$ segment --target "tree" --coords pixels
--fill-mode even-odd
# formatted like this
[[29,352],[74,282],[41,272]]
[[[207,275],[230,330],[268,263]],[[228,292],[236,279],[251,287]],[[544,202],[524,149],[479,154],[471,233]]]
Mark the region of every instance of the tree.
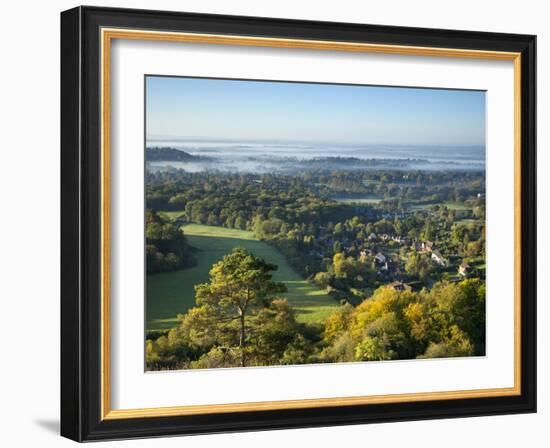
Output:
[[236,248],[213,266],[209,273],[210,282],[195,286],[195,297],[198,307],[203,309],[211,326],[214,334],[232,334],[232,323],[238,321],[238,345],[240,353],[240,365],[245,367],[245,350],[247,342],[247,321],[262,308],[269,306],[274,294],[286,291],[286,285],[272,281],[272,272],[276,270],[277,266],[264,261],[243,248]]
[[177,226],[166,220],[153,210],[146,209],[146,226],[145,230],[146,240],[146,266],[148,274],[173,270],[191,266],[195,261],[190,247],[183,232]]
[[332,342],[348,330],[350,322],[350,318],[354,310],[353,306],[348,303],[336,309],[327,319],[325,323],[325,327],[323,336],[326,342]]
[[413,276],[417,276],[422,280],[426,279],[430,271],[430,265],[428,259],[424,256],[414,251],[409,255],[409,256],[405,264],[405,269],[406,273]]
[[432,221],[428,219],[425,224],[423,231],[423,239],[429,241],[434,239],[435,237],[435,232],[434,230]]
[[254,337],[249,346],[249,350],[253,356],[254,365],[300,364],[305,363],[310,350],[310,344],[299,331],[299,326],[294,317],[294,313],[286,299],[274,299],[268,308],[263,308],[251,319],[254,330]]
[[325,288],[329,285],[331,281],[331,277],[329,273],[328,272],[320,271],[315,275],[314,280],[315,284],[323,288]]
[[235,220],[234,223],[234,227],[242,230],[246,229],[246,219],[243,217],[239,215]]
[[337,309],[327,318],[323,337],[326,344],[321,357],[326,362],[359,361],[466,356],[485,354],[485,283],[478,279],[469,279],[458,283],[438,282],[431,289],[418,292],[398,291],[391,287],[385,286],[378,288],[371,297],[365,300],[355,307],[348,306]]
[[218,224],[218,220],[216,215],[214,214],[216,213],[210,212],[207,218],[207,225],[214,226],[215,226]]

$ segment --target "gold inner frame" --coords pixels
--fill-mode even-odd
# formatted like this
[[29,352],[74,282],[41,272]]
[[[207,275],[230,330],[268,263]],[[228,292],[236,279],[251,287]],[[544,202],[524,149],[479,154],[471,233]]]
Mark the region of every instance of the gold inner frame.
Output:
[[[509,396],[521,395],[521,238],[521,53],[507,52],[362,43],[205,34],[149,31],[129,29],[101,28],[101,220],[101,381],[101,420],[192,415],[218,413],[294,409],[389,403]],[[200,405],[131,409],[111,409],[110,404],[111,391],[110,386],[110,205],[110,51],[112,39],[121,39],[264,47],[391,54],[513,61],[514,65],[514,387],[501,388],[344,397],[254,402],[208,405]]]

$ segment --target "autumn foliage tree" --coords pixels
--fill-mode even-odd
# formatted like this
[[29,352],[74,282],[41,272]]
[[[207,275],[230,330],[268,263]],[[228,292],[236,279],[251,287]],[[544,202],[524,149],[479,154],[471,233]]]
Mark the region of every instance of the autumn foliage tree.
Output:
[[327,362],[355,361],[369,361],[399,359],[447,357],[485,355],[485,283],[477,279],[469,279],[458,283],[439,282],[432,289],[418,292],[398,291],[389,286],[378,288],[372,296],[353,309],[349,306],[337,310],[326,320],[324,336],[327,345],[322,355]]

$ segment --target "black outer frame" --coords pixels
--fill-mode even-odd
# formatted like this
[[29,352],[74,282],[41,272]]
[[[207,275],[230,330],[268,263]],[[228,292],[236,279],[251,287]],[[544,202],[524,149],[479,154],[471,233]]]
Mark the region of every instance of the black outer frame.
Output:
[[[61,435],[79,441],[290,428],[536,412],[536,105],[536,36],[524,35],[324,22],[91,7],[78,7],[61,13],[61,417]],[[300,409],[100,421],[100,414],[100,312],[101,306],[100,255],[100,31],[100,27],[113,27],[286,38],[357,42],[518,52],[522,54],[521,75],[521,199],[522,205],[521,228],[521,352],[521,395],[517,396]]]

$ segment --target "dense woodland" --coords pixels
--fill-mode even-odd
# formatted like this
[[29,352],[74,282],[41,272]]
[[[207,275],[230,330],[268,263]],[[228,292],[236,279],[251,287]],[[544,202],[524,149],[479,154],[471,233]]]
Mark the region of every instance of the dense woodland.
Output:
[[180,231],[179,226],[162,219],[154,210],[146,209],[146,266],[147,274],[174,270],[192,266],[194,262],[191,248],[188,244],[185,235]]
[[[259,175],[216,172],[189,173],[182,170],[147,172],[146,254],[148,274],[188,268],[194,264],[193,250],[179,226],[190,223],[250,230],[260,239],[277,248],[297,272],[332,295],[341,306],[320,326],[297,323],[291,306],[278,296],[285,287],[272,281],[271,274],[276,268],[239,247],[211,267],[209,283],[196,286],[196,306],[180,317],[180,326],[169,331],[148,335],[146,343],[148,369],[200,368],[477,355],[484,355],[485,315],[485,181],[483,172],[457,171],[371,170],[349,171],[306,170],[295,174],[280,173]],[[163,217],[162,212],[177,212],[175,220]]]

